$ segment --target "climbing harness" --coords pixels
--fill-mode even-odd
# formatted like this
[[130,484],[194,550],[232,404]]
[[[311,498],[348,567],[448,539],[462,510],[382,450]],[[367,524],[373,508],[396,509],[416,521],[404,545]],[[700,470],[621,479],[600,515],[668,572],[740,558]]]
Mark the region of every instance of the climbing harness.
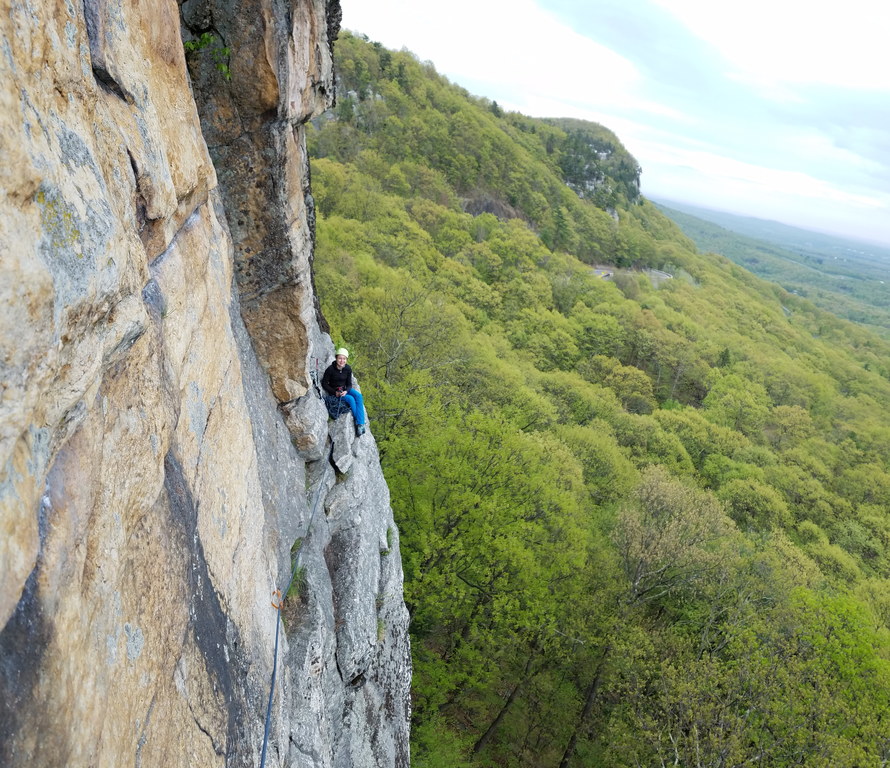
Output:
[[340,397],[330,395],[321,387],[321,379],[319,375],[319,360],[316,356],[315,361],[314,382],[317,394],[324,404],[331,419],[337,420],[340,416],[351,412],[349,405]]

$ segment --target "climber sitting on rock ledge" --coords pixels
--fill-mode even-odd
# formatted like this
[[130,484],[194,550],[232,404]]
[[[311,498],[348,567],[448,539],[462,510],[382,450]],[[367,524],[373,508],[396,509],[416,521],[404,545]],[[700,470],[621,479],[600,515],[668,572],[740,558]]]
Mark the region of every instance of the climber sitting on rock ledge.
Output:
[[336,419],[339,415],[345,411],[344,402],[354,415],[356,435],[359,436],[365,433],[365,412],[361,393],[353,387],[352,368],[347,364],[348,350],[342,347],[336,350],[335,359],[326,369],[322,378],[321,384],[325,394],[325,403],[332,418]]

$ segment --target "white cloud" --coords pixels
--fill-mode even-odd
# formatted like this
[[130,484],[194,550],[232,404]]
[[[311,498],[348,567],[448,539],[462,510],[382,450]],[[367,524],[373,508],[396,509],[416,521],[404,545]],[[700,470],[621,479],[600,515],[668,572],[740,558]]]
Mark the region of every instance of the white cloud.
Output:
[[384,0],[369,2],[355,0],[354,4],[343,2],[343,27],[365,34],[391,48],[408,48],[423,60],[431,60],[438,71],[479,95],[507,102],[500,94],[506,91],[515,94],[509,106],[535,116],[563,116],[565,110],[556,113],[533,112],[531,105],[541,101],[572,103],[589,101],[604,110],[635,109],[665,115],[673,113],[669,106],[644,100],[637,95],[642,82],[641,74],[632,62],[603,45],[579,34],[531,0],[453,0],[447,4],[426,1]]
[[830,182],[802,172],[786,171],[734,160],[704,150],[684,149],[672,144],[651,143],[643,141],[642,151],[648,159],[643,179],[643,193],[650,196],[694,203],[702,206],[770,219],[777,219],[796,226],[890,244],[890,238],[885,215],[890,208],[890,194],[866,190],[843,189]]
[[758,194],[772,194],[803,199],[819,200],[833,204],[857,206],[877,211],[887,204],[888,200],[840,189],[826,181],[803,172],[780,170],[737,160],[709,152],[685,149],[670,145],[649,144],[644,142],[644,152],[653,162],[667,166],[679,166],[693,169],[707,178],[719,179],[721,184],[730,184],[737,188],[744,186],[757,189]]
[[880,163],[848,149],[840,146],[824,133],[815,130],[811,130],[803,133],[795,133],[786,140],[790,147],[794,147],[800,154],[820,161],[823,166],[833,164],[837,167],[842,167],[850,171],[859,171],[877,173],[884,167]]
[[735,70],[726,73],[741,80],[769,87],[781,84],[817,84],[869,90],[890,91],[890,69],[887,65],[887,47],[890,36],[890,4],[873,0],[847,0],[843,3],[815,3],[810,0],[748,0],[744,2],[715,2],[711,0],[652,0],[683,23],[693,34],[711,44],[723,54]]

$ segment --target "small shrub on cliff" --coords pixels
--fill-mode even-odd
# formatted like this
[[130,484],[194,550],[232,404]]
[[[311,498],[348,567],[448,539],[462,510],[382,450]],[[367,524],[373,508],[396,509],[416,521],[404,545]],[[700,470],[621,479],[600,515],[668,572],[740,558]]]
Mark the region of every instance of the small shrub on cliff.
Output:
[[216,69],[226,81],[231,81],[231,72],[229,66],[231,49],[223,43],[222,39],[210,32],[203,32],[197,39],[184,42],[184,48],[187,56],[198,54],[204,51],[209,52],[210,57]]

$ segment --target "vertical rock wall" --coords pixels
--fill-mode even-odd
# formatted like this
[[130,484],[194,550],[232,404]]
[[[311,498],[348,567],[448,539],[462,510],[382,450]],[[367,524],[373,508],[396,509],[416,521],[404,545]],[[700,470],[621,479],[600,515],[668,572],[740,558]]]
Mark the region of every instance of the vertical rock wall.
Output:
[[407,766],[409,656],[398,541],[373,437],[353,438],[350,416],[330,424],[311,383],[316,359],[324,366],[333,350],[317,315],[311,277],[312,209],[302,123],[330,103],[332,41],[340,21],[337,2],[170,0],[0,0],[0,537],[0,766],[258,766],[278,615],[269,602],[297,565],[297,587],[285,600],[267,760],[269,766]]

